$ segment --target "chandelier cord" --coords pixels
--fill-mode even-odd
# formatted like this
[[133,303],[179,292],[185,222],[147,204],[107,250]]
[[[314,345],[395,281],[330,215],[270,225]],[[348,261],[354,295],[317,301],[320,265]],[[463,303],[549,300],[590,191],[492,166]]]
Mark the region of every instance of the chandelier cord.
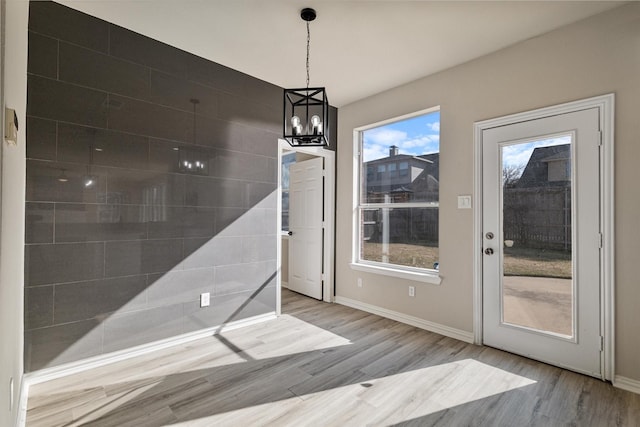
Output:
[[309,21],[306,22],[307,32],[307,42],[306,63],[306,84],[307,90],[309,87],[310,77],[309,55],[310,57],[310,32]]

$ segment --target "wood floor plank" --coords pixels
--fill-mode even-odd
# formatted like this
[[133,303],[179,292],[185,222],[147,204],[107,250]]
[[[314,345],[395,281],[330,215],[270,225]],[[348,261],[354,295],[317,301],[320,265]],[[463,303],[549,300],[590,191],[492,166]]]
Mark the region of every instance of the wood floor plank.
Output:
[[181,426],[185,427],[234,426],[494,426],[640,426],[640,396],[614,388],[608,383],[491,348],[472,345],[344,306],[319,302],[283,289],[283,315],[276,319],[213,336],[33,386],[29,393],[27,427],[84,426]]

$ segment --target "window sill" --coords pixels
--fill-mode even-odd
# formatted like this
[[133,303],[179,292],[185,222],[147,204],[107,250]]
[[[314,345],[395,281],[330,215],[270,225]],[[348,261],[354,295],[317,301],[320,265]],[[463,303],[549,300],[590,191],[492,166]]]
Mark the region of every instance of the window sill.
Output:
[[428,283],[436,285],[441,285],[441,278],[437,273],[427,272],[418,272],[378,266],[352,262],[350,265],[351,269],[365,272],[372,273],[394,277],[409,280]]

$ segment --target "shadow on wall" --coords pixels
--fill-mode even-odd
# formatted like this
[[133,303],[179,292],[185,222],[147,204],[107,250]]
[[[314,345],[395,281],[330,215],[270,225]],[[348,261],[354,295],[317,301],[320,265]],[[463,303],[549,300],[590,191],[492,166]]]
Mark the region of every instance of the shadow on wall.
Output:
[[[280,124],[282,89],[53,2],[30,2],[29,34],[25,278],[25,371],[31,371],[126,348],[275,310],[277,141]],[[206,291],[212,295],[211,307],[199,308],[199,296]]]

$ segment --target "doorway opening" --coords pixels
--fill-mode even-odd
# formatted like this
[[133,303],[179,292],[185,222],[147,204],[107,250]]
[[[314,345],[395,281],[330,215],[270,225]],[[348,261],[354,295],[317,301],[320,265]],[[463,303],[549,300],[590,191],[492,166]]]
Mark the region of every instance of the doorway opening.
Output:
[[[334,261],[335,163],[335,152],[318,147],[291,147],[285,140],[280,140],[278,156],[278,200],[277,213],[278,217],[277,232],[279,236],[277,248],[277,268],[278,274],[277,313],[281,314],[281,287],[286,287],[326,302],[333,302],[334,292]],[[294,188],[292,191],[292,167],[295,178]],[[299,190],[294,189],[297,184],[307,185]]]

